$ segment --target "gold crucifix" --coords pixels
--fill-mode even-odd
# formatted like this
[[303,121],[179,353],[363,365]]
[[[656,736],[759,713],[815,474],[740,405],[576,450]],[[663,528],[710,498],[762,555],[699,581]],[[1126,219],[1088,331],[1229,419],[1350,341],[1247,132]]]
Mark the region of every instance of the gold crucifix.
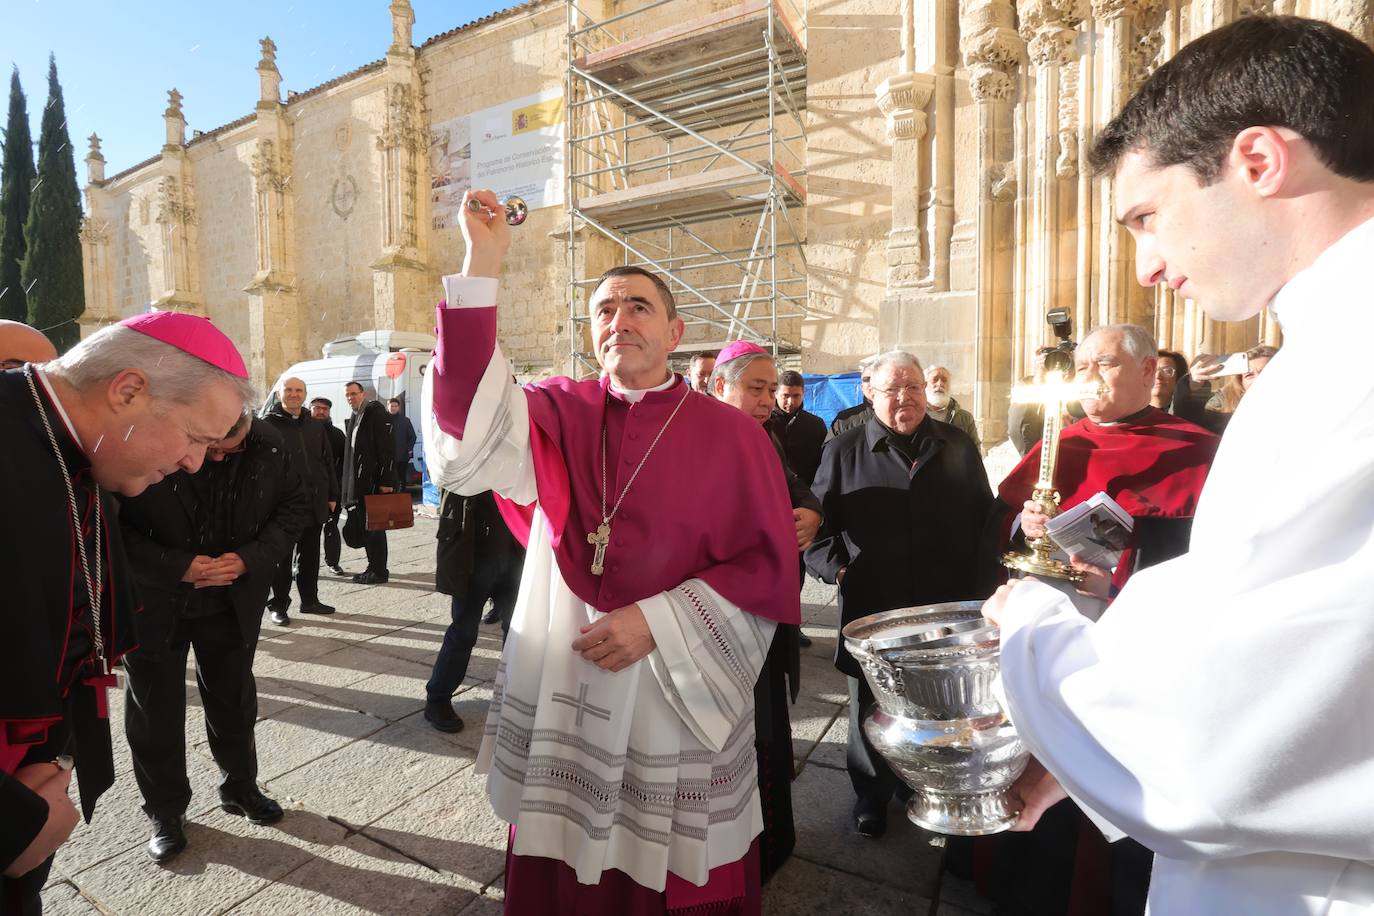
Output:
[[604,564],[605,554],[610,538],[610,527],[608,521],[603,521],[595,531],[587,534],[587,542],[595,547],[594,555],[590,570],[593,575],[599,576],[604,573]]
[[[1042,405],[1044,415],[1039,473],[1031,498],[1043,514],[1052,518],[1059,513],[1060,496],[1054,484],[1065,406],[1071,401],[1099,397],[1103,387],[1095,383],[1082,384],[1072,380],[1072,367],[1052,367],[1047,359],[1045,379],[1042,383],[1013,386],[1012,403]],[[1077,583],[1083,581],[1083,574],[1053,557],[1059,546],[1047,534],[1027,540],[1028,553],[1009,552],[1004,554],[1001,561],[1004,566],[1033,575],[1050,577]]]

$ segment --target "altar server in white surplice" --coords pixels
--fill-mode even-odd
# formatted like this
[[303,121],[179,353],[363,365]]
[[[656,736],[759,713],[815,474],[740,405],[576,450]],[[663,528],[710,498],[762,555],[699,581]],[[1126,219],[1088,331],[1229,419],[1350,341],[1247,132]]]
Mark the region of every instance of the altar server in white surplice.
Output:
[[[766,432],[750,416],[692,390],[666,363],[684,328],[662,278],[636,267],[613,268],[589,294],[590,329],[603,374],[599,380],[554,379],[522,388],[514,384],[496,339],[497,279],[510,236],[494,194],[482,190],[465,198],[463,230],[468,246],[463,274],[444,279],[446,299],[438,311],[438,344],[424,391],[425,453],[437,485],[462,495],[495,489],[503,516],[528,547],[521,587],[478,760],[495,812],[514,826],[506,870],[505,911],[509,914],[593,913],[682,913],[757,914],[760,908],[758,834],[762,828],[754,751],[753,689],[778,623],[799,623],[794,522],[782,470]],[[465,205],[473,198],[488,209],[475,212]]]
[[1002,684],[1010,713],[1037,761],[1020,782],[1023,828],[1066,792],[1111,836],[1127,834],[1156,852],[1148,911],[1159,916],[1342,916],[1374,910],[1374,373],[1361,355],[1374,337],[1374,51],[1348,33],[1310,19],[1247,17],[1196,40],[1156,72],[1094,143],[1094,168],[1115,178],[1114,214],[1135,238],[1138,279],[1148,287],[1164,283],[1220,320],[1247,320],[1268,305],[1283,330],[1283,346],[1233,417],[1200,498],[1188,554],[1134,575],[1096,625],[1077,615],[1061,593],[1031,579],[1003,588],[986,609],[1002,626]]

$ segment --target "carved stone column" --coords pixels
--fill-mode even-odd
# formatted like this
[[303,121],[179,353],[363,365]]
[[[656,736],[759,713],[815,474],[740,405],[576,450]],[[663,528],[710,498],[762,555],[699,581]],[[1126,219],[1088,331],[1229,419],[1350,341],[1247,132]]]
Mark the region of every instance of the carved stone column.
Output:
[[377,142],[381,181],[381,254],[372,265],[374,321],[376,329],[424,330],[432,326],[436,291],[426,263],[427,235],[421,228],[427,216],[427,132],[423,115],[423,89],[416,64],[416,52],[410,41],[414,17],[408,0],[393,0],[389,8],[392,16],[392,43],[386,55],[384,116]]
[[974,350],[975,378],[974,413],[984,441],[997,442],[1005,437],[1012,364],[1011,330],[1015,239],[1013,203],[1018,192],[1013,164],[1013,108],[1016,91],[1016,69],[1025,58],[1025,46],[1014,27],[1016,17],[1008,0],[973,0],[960,7],[961,48],[970,77],[970,89],[977,108],[977,278]]
[[260,41],[262,56],[257,66],[260,82],[260,98],[256,106],[255,149],[249,165],[253,180],[256,251],[254,279],[243,289],[249,296],[249,367],[253,380],[265,389],[291,364],[305,357],[302,319],[299,306],[294,244],[293,132],[280,98],[280,75],[275,62],[276,46],[269,37]]
[[1073,306],[1075,289],[1076,236],[1073,231],[1078,168],[1077,27],[1088,15],[1087,0],[1024,0],[1019,6],[1019,33],[1027,40],[1034,88],[1032,103],[1033,119],[1027,140],[1030,183],[1028,198],[1027,267],[1023,319],[1014,330],[1015,374],[1025,374],[1024,357],[1043,341],[1047,332],[1044,316],[1052,308]]
[[929,286],[928,267],[929,251],[921,225],[921,209],[924,139],[927,132],[927,118],[925,110],[935,86],[935,77],[930,74],[909,72],[884,81],[876,91],[878,107],[886,117],[888,137],[892,144],[892,227],[888,235],[887,252],[887,296],[893,296],[897,290]]
[[155,308],[204,314],[199,285],[198,242],[192,168],[184,146],[185,121],[181,105],[182,95],[174,88],[168,92],[169,105],[164,114],[166,141],[162,150],[158,184],[156,221],[160,227],[162,292],[152,303]]
[[[1162,44],[1163,10],[1159,0],[1092,0],[1092,12],[1099,36],[1100,72],[1103,76],[1095,97],[1098,104],[1094,113],[1094,128],[1101,128],[1116,115],[1155,66]],[[1114,181],[1106,175],[1098,184],[1095,214],[1098,254],[1097,300],[1093,316],[1095,323],[1132,323],[1148,328],[1154,327],[1154,299],[1138,282],[1135,275],[1134,246],[1126,230],[1115,221]]]
[[113,279],[110,250],[111,228],[108,197],[104,189],[106,161],[101,151],[100,138],[93,133],[89,139],[90,149],[85,159],[87,168],[86,209],[87,215],[83,218],[79,234],[83,258],[83,297],[85,308],[79,319],[82,338],[118,318],[113,302]]

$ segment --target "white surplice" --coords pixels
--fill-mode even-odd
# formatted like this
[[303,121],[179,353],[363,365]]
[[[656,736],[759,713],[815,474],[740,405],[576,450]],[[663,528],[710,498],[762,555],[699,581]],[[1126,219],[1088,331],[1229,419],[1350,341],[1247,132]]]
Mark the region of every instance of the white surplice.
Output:
[[1024,583],[1009,597],[1002,630],[1002,683],[1011,716],[1031,749],[1111,839],[1125,833],[1157,852],[1148,911],[1156,916],[1274,916],[1369,913],[1374,906],[1374,374],[1364,353],[1374,338],[1374,227],[1374,220],[1352,231],[1286,284],[1272,304],[1285,332],[1284,347],[1249,391],[1227,430],[1198,505],[1189,554],[1136,574],[1096,625],[1076,614],[1062,594],[1041,583]]
[[[762,829],[754,741],[753,688],[777,624],[740,610],[698,578],[639,601],[657,646],[648,657],[618,673],[603,670],[570,649],[581,627],[605,616],[572,593],[559,571],[544,514],[536,507],[516,605],[477,762],[496,814],[516,826],[515,854],[555,858],[574,868],[581,883],[597,884],[604,869],[620,869],[645,888],[664,890],[668,870],[696,885],[705,884],[709,869],[740,860]],[[469,496],[490,489],[524,506],[537,500],[527,404],[498,345],[480,382],[459,440],[447,435],[434,420],[430,374],[423,389],[425,455],[436,486]],[[496,302],[496,281],[448,276],[444,285],[450,307],[488,307]],[[644,392],[620,392],[633,402]]]

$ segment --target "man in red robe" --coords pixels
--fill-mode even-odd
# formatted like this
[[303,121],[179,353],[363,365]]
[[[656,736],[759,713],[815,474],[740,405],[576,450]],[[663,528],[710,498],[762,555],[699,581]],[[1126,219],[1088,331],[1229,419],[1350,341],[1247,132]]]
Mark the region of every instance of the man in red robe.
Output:
[[462,275],[445,278],[446,301],[438,309],[438,344],[424,390],[425,452],[436,485],[463,495],[494,489],[513,531],[528,544],[523,577],[477,765],[497,814],[513,825],[505,882],[506,913],[759,913],[758,833],[762,830],[754,745],[753,689],[778,623],[799,624],[794,520],[779,461],[760,423],[693,390],[666,365],[684,330],[666,283],[648,271],[627,266],[610,270],[589,296],[590,329],[603,374],[597,381],[560,378],[520,388],[496,342],[498,278],[510,236],[494,193],[469,191],[462,212],[467,251]]
[[[1187,553],[1193,515],[1220,439],[1212,433],[1150,405],[1158,357],[1155,342],[1147,330],[1131,325],[1102,326],[1085,337],[1075,351],[1076,380],[1105,388],[1098,398],[1081,400],[1086,417],[1062,430],[1055,482],[1063,511],[1103,491],[1132,516],[1133,531],[1115,571],[1099,569],[1070,557],[1086,578],[1079,591],[1109,603],[1133,572]],[[1013,912],[1060,913],[1143,913],[1149,880],[1151,852],[1129,838],[1108,846],[1102,836],[1067,800],[1048,813],[1033,832],[1000,837],[992,893]],[[1040,448],[1034,446],[998,488],[1000,512],[993,515],[1005,536],[1019,526],[1011,541],[1041,536],[1047,519],[1029,498],[1039,475]]]

